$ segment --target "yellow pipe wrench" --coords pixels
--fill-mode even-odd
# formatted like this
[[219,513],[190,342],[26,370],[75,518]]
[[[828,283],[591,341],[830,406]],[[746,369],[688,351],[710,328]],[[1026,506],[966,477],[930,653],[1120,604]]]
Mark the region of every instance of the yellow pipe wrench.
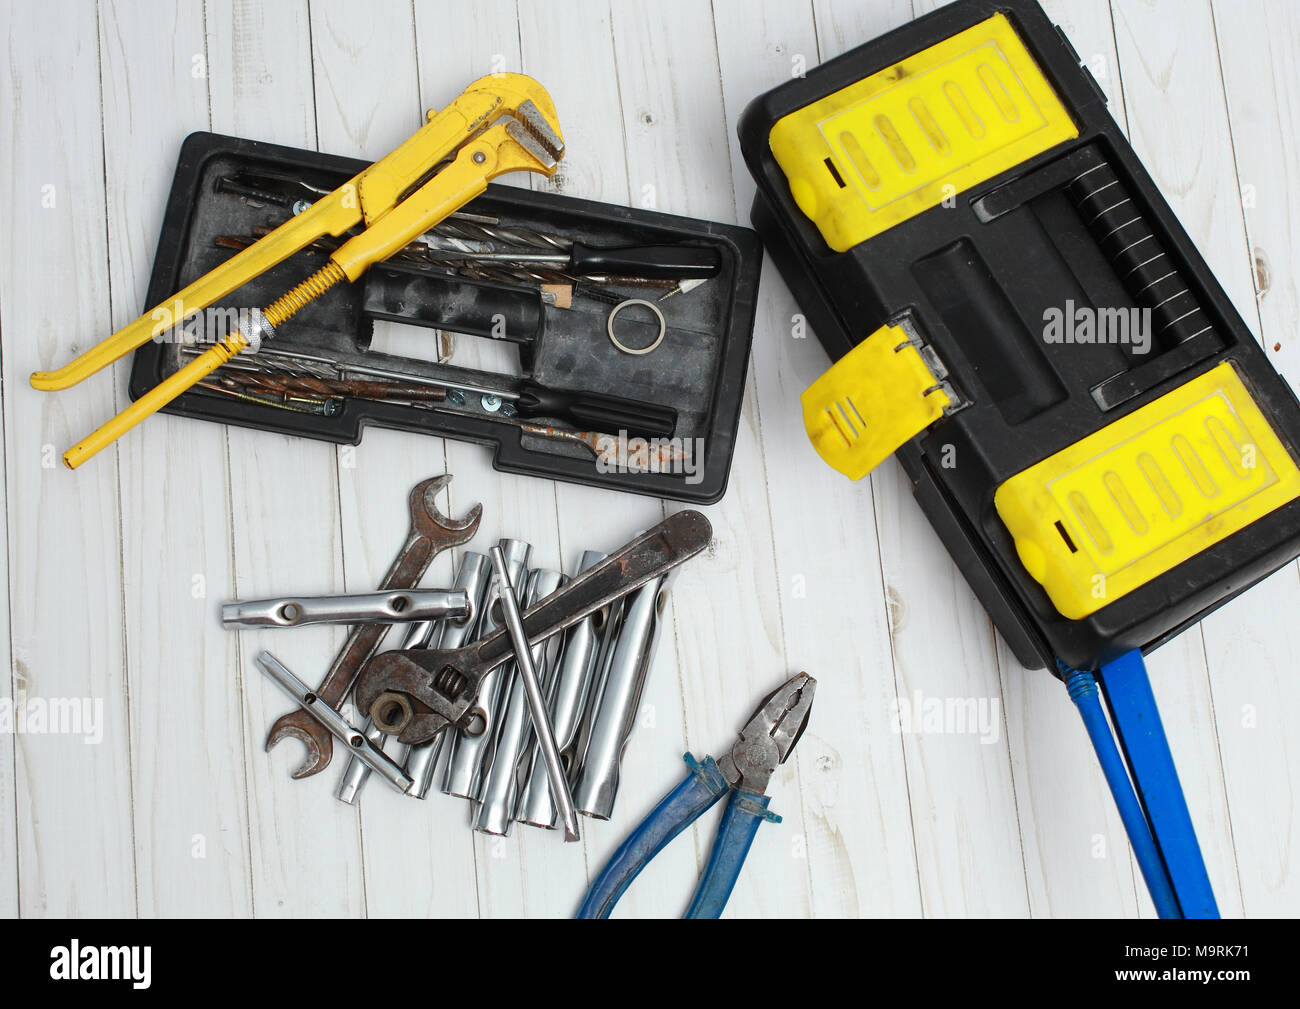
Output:
[[263,310],[247,312],[238,329],[160,383],[96,431],[63,454],[65,465],[75,468],[246,348],[253,353],[295,312],[341,280],[355,281],[374,263],[381,262],[484,191],[489,180],[508,172],[525,170],[553,176],[564,144],[550,96],[533,78],[518,74],[499,74],[476,80],[443,111],[429,111],[425,125],[401,146],[310,207],[62,368],[32,374],[31,385],[38,390],[59,390],[74,385],[190,317],[323,236],[338,236],[362,223],[364,228],[334,251],[326,265]]

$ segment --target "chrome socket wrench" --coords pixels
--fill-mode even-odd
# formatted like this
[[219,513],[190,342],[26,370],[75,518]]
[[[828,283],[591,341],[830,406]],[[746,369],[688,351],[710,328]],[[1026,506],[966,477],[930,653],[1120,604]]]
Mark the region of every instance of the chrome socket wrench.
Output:
[[626,743],[634,726],[646,678],[651,665],[661,626],[670,575],[647,583],[627,598],[621,624],[591,711],[590,729],[573,791],[575,805],[580,812],[599,819],[608,819],[611,815],[619,782],[619,766]]
[[[579,733],[582,717],[597,671],[601,648],[601,631],[608,616],[608,610],[586,617],[567,631],[548,693],[548,704],[557,745],[567,774],[571,782],[577,765]],[[556,811],[552,799],[545,765],[534,740],[530,756],[531,766],[516,809],[516,819],[523,824],[548,828],[555,827]],[[596,551],[585,551],[575,573],[580,573],[603,560],[607,555]]]
[[[485,757],[493,732],[493,723],[500,705],[499,685],[511,668],[508,662],[484,678],[479,691],[480,706],[488,713],[489,724],[482,734],[472,737],[458,731],[453,735],[442,786],[443,793],[477,800],[481,795]],[[507,567],[515,584],[523,584],[532,546],[522,541],[504,538],[498,542],[505,555]],[[493,615],[496,603],[500,596],[501,587],[496,577],[492,575],[483,602],[477,635],[479,639],[497,630],[500,626]]]
[[[516,662],[502,680],[503,702],[491,746],[491,762],[487,770],[482,793],[482,802],[477,811],[474,829],[487,834],[504,835],[509,833],[530,749],[534,736],[523,673]],[[560,572],[544,569],[531,571],[520,602],[525,610],[558,588],[564,579]],[[544,692],[548,681],[549,658],[558,638],[539,643],[529,649],[538,681]]]
[[228,602],[222,606],[222,623],[226,628],[291,627],[314,624],[355,624],[402,623],[446,618],[469,620],[474,616],[470,599],[463,590],[413,590],[324,596],[304,596]]

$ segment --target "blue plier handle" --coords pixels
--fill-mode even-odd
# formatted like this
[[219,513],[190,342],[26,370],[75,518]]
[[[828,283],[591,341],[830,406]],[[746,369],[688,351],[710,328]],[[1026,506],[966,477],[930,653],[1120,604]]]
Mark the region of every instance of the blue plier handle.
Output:
[[786,759],[806,725],[816,681],[801,672],[765,698],[740,734],[740,739],[719,763],[707,755],[701,763],[688,752],[684,757],[690,773],[658,804],[614,854],[591,885],[576,918],[606,918],[638,874],[671,841],[725,795],[730,795],[706,865],[685,918],[720,918],[762,821],[780,822],[780,817],[770,811],[766,785],[776,767]]
[[577,918],[605,918],[636,877],[665,846],[720,800],[724,794],[731,793],[706,866],[685,918],[719,918],[737,881],[760,824],[764,821],[779,822],[781,818],[767,809],[770,799],[766,794],[731,788],[711,756],[699,762],[689,752],[683,756],[690,773],[652,811],[619,848],[590,887]]

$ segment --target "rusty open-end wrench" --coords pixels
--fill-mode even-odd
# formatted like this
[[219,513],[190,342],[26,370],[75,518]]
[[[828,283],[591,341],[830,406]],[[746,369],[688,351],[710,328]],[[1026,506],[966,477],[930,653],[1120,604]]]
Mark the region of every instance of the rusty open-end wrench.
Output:
[[[434,557],[444,550],[468,542],[476,533],[482,514],[482,506],[476,503],[464,519],[455,521],[442,514],[436,503],[436,495],[450,483],[451,475],[442,475],[417,484],[409,495],[410,529],[405,543],[379,586],[380,591],[413,589],[417,586]],[[388,628],[385,623],[354,626],[315,694],[335,711],[339,709],[366,661],[376,652]],[[323,725],[300,707],[280,717],[271,728],[264,746],[268,751],[286,737],[296,738],[306,746],[306,759],[291,775],[296,779],[311,776],[325,769],[332,759],[333,737]]]

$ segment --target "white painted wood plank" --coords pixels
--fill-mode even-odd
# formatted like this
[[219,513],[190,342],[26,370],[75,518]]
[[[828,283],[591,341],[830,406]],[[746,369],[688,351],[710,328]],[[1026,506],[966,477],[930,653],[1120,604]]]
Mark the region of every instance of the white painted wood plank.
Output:
[[[391,795],[380,795],[381,785],[371,783],[362,801],[368,912],[371,916],[434,915],[462,917],[479,913],[478,884],[475,873],[475,847],[465,802],[434,792],[418,807]],[[518,61],[513,2],[467,17],[444,4],[416,5],[413,50],[419,71],[407,124],[412,131],[419,123],[420,110],[445,107],[471,81],[494,70],[493,56],[504,48]],[[485,488],[491,493],[491,479],[475,480],[475,475],[490,469],[481,457],[469,472],[447,463],[447,450],[442,440],[371,431],[361,446],[361,466],[372,468],[365,494],[372,495],[377,513],[369,521],[400,525],[405,519],[392,517],[393,487],[403,479],[413,484],[444,469],[455,477],[443,506],[449,516],[465,514]],[[432,357],[433,333],[411,327],[390,326],[386,335],[404,352]],[[485,506],[485,521],[469,549],[484,553],[497,535],[491,497]],[[426,574],[425,585],[448,584],[454,570],[451,558],[443,558]],[[385,563],[375,559],[379,566],[370,576],[381,577]],[[471,337],[460,337],[462,343],[475,343]]]
[[[243,691],[242,732],[251,854],[250,874],[254,913],[260,916],[359,915],[364,907],[357,816],[332,799],[334,768],[306,781],[293,781],[288,774],[302,758],[302,747],[289,740],[268,755],[263,748],[268,728],[289,706],[283,692],[260,673],[251,659],[262,647],[271,650],[307,681],[318,681],[344,639],[342,629],[307,628],[288,635],[274,631],[239,632],[235,667],[229,672]],[[226,433],[230,454],[230,495],[235,516],[230,533],[239,598],[254,598],[288,592],[328,592],[344,590],[335,448],[328,444],[231,427]],[[242,0],[211,0],[207,5],[208,52],[213,130],[307,148],[316,147],[313,72],[307,3],[262,5]]]
[[[890,712],[895,695],[887,606],[883,591],[870,484],[854,485],[823,465],[809,446],[798,404],[799,393],[825,369],[826,357],[805,329],[794,328],[798,306],[769,260],[762,279],[754,348],[754,405],[771,509],[782,631],[791,668],[805,668],[819,680],[810,727],[797,748],[814,916],[919,915],[920,893],[901,740]],[[714,3],[735,202],[740,218],[747,223],[755,188],[740,152],[735,122],[749,101],[817,62],[812,8],[772,5],[760,12],[741,2]],[[827,635],[826,621],[834,620],[847,630]]]
[[[751,377],[726,496],[707,511],[714,528],[714,543],[708,554],[683,574],[675,589],[676,632],[688,745],[695,754],[724,752],[759,699],[790,675],[782,638],[766,474],[760,453]],[[709,219],[736,220],[736,211],[730,177],[730,158],[711,13],[700,5],[677,2],[652,7],[630,3],[613,4],[613,25],[632,194],[652,192],[660,210]],[[807,858],[802,857],[803,809],[798,800],[801,764],[798,752],[773,777],[769,790],[785,819],[779,830],[766,828],[759,833],[726,911],[727,916],[768,915],[801,916],[810,913]],[[697,858],[706,860],[714,837],[712,819],[696,832]]]
[[[142,916],[247,915],[251,909],[239,694],[230,672],[235,643],[212,616],[215,601],[232,596],[226,440],[219,426],[159,415],[125,436],[118,449],[124,517],[122,536],[136,838]],[[124,326],[150,307],[144,299],[174,168],[171,157],[187,134],[208,124],[203,9],[189,6],[161,12],[112,1],[99,6],[100,21],[112,323],[105,331]]]
[[[1138,906],[1132,860],[1126,836],[1076,710],[1059,680],[1046,670],[1025,671],[999,637],[1003,704],[1015,779],[1021,839],[1024,850],[1031,911],[1036,916],[1100,917],[1133,916]],[[1112,112],[1124,123],[1109,7],[1084,0],[1058,0],[1046,6],[1048,15],[1068,33],[1070,40],[1110,96]]]
[[[1023,915],[1029,908],[1015,792],[1006,738],[984,746],[975,734],[903,734],[903,738],[925,915]],[[912,498],[909,484],[898,465],[891,462],[871,476],[886,596],[891,609],[895,685],[900,698],[917,699],[971,698],[989,710],[1000,701],[999,662],[991,624]],[[815,7],[820,56],[823,61],[910,19],[905,5],[870,8],[818,3]]]
[[[421,96],[417,65],[416,30],[410,6],[391,3],[361,9],[347,3],[312,5],[321,147],[334,152],[378,159],[407,138],[423,121],[423,108],[447,105],[471,79],[467,76],[445,94]],[[367,906],[371,913],[386,915],[419,913],[464,916],[479,910],[472,836],[463,821],[464,805],[436,794],[417,806],[375,783],[365,793],[361,805],[367,879]],[[360,447],[340,453],[340,484],[348,589],[374,588],[390,564],[407,528],[405,493],[414,483],[447,470],[455,476],[445,508],[449,514],[463,514],[476,499],[471,470],[451,461],[442,440],[376,429],[367,432]],[[427,357],[435,339],[431,331],[385,324],[377,327],[376,339],[398,340]],[[444,557],[428,572],[426,584],[451,584],[452,558]],[[491,524],[486,521],[473,547],[485,551]],[[448,14],[434,14],[434,25],[446,29]],[[426,58],[438,64],[443,40]],[[500,515],[489,497],[484,509],[496,518]],[[407,875],[405,859],[414,863],[412,877]],[[399,644],[396,634],[387,646]]]
[[13,675],[29,698],[89,698],[102,705],[102,742],[89,746],[73,735],[16,735],[19,907],[24,915],[80,916],[129,915],[136,911],[129,745],[122,629],[122,586],[116,453],[110,450],[73,475],[60,466],[59,453],[114,413],[114,389],[124,380],[125,366],[100,374],[68,392],[38,394],[27,385],[30,371],[59,366],[109,332],[98,40],[93,8],[26,6],[9,9],[7,63],[0,77],[0,102],[7,111],[0,126],[0,151],[6,152],[1,204],[6,208],[5,242],[0,250],[0,309],[3,313],[5,416]]
[[[554,180],[531,177],[532,187],[627,206],[627,162],[618,100],[618,81],[608,7],[604,2],[590,2],[576,8],[572,17],[556,18],[554,5],[521,3],[518,28],[521,47],[521,68],[544,85],[554,101],[566,143],[566,153]],[[571,915],[581,902],[590,875],[600,870],[606,855],[637,824],[646,790],[656,794],[663,786],[662,773],[682,751],[680,724],[675,715],[681,705],[670,607],[642,701],[641,715],[621,764],[621,784],[612,818],[607,823],[582,817],[583,845],[565,845],[555,832],[516,827],[530,914]],[[554,484],[557,558],[571,571],[584,549],[610,551],[663,517],[662,505],[654,499],[565,484]],[[653,916],[678,914],[686,898],[639,882],[620,902],[619,912]],[[685,874],[693,869],[693,852],[685,851]],[[684,857],[680,850],[667,858]]]
[[[15,792],[16,738],[11,714],[7,731],[0,734],[0,917],[16,918],[19,908],[19,880],[16,797]],[[11,609],[8,529],[10,521],[7,486],[0,480],[0,514],[4,515],[5,533],[0,542],[0,601],[4,604],[0,624],[0,654],[5,656],[10,665],[4,688],[0,692],[0,704],[7,704],[10,713],[14,711],[16,685],[11,640]],[[0,380],[0,473],[9,474],[4,462],[5,440],[4,382]],[[4,273],[0,273],[0,356],[4,351],[3,326],[6,316],[3,304],[5,298]],[[10,20],[7,10],[0,18],[4,35],[9,36]]]
[[[1216,727],[1232,818],[1237,870],[1245,913],[1251,916],[1290,916],[1300,904],[1300,801],[1300,754],[1294,746],[1285,713],[1300,705],[1300,686],[1292,672],[1300,666],[1300,654],[1290,629],[1300,588],[1295,565],[1289,565],[1205,623],[1205,641],[1215,699]],[[1300,289],[1296,277],[1300,248],[1300,210],[1294,198],[1297,137],[1300,133],[1300,89],[1294,75],[1300,49],[1300,14],[1292,3],[1217,4],[1214,17],[1239,187],[1242,193],[1258,316],[1238,300],[1247,323],[1258,328],[1265,352],[1294,388],[1300,388],[1300,355],[1294,335]]]
[[[552,15],[503,2],[476,6],[473,18],[465,18],[458,4],[416,7],[416,20],[421,40],[421,87],[426,105],[444,104],[474,78],[500,71],[533,74],[556,103],[567,149],[560,172],[564,173],[577,148],[565,114],[564,96],[547,63],[540,69],[532,64],[533,53],[550,51],[550,31],[560,30]],[[572,913],[586,883],[582,845],[565,845],[557,833],[516,825],[505,839],[468,833],[469,806],[459,799],[438,796],[437,814],[456,835],[472,840],[480,914],[545,917]],[[561,549],[562,520],[556,510],[556,484],[539,478],[504,475],[491,468],[491,450],[461,442],[447,441],[448,467],[471,500],[484,502],[484,526],[474,549],[484,550],[501,536],[520,538],[533,546],[532,566],[563,570],[575,563],[575,551]],[[454,364],[519,374],[516,348],[499,346],[471,337],[457,338]],[[521,173],[496,179],[505,186],[544,186],[541,177]],[[598,536],[592,546],[615,547],[631,530],[623,527],[609,537]],[[582,26],[572,28],[581,37]]]
[[[1113,6],[1120,67],[1133,145],[1228,295],[1252,327],[1258,324],[1234,163],[1210,8],[1169,4],[1143,5],[1120,3]],[[1215,740],[1216,705],[1212,686],[1226,671],[1206,666],[1207,642],[1239,634],[1236,608],[1211,615],[1200,627],[1153,654],[1147,664],[1222,914],[1241,914],[1241,894],[1232,852],[1232,825],[1225,791],[1224,770]],[[1280,579],[1250,593],[1253,604],[1272,609],[1278,627],[1300,606],[1293,579]]]
[[[10,630],[12,617],[11,613],[8,527],[10,520],[7,485],[0,481],[0,512],[4,517],[6,532],[0,543],[0,558],[3,574],[0,578],[0,601],[4,605],[0,615],[0,654],[8,659],[10,672],[0,693],[0,704],[7,704],[10,714],[9,729],[0,736],[0,917],[16,917],[19,909],[18,885],[19,881],[15,771],[16,734],[13,730],[12,716],[16,688]],[[0,382],[0,473],[8,473],[4,463],[4,403],[3,382]],[[4,290],[0,282],[0,352],[3,352]]]

